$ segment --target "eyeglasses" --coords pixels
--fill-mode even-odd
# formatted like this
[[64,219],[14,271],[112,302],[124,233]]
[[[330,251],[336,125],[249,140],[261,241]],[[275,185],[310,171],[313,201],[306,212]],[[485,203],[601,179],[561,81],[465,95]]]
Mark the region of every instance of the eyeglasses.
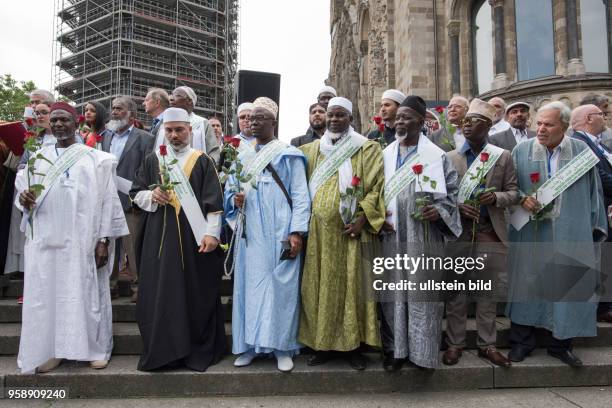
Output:
[[599,115],[605,118],[607,118],[608,114],[607,112],[603,112],[599,111],[601,112],[594,112],[587,115],[589,118],[592,115]]
[[266,120],[273,120],[273,118],[262,116],[264,115],[259,115],[255,116],[250,116],[249,119],[250,122],[262,122]]
[[488,124],[490,121],[487,120],[482,118],[476,117],[465,117],[462,122],[464,125],[468,125],[471,126],[473,122],[474,121],[478,121]]

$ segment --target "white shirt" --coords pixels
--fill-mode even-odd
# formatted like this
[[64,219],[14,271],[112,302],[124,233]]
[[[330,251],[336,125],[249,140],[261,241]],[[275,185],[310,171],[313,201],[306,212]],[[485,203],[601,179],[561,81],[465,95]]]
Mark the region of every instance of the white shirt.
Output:
[[502,132],[510,128],[511,127],[509,123],[504,119],[501,119],[500,121],[495,124],[490,128],[489,135],[490,136],[494,134]]
[[464,145],[466,141],[466,139],[461,130],[462,129],[457,128],[453,136],[454,140],[455,146],[457,149]]
[[601,141],[602,134],[598,135],[600,136],[595,136],[585,131],[581,131],[581,133],[583,133],[588,137],[590,138],[593,143],[597,146],[600,151],[606,158],[611,165],[612,165],[612,153],[610,153],[602,146]]
[[517,145],[524,141],[528,140],[527,130],[526,129],[520,130],[513,127],[510,127],[515,138]]

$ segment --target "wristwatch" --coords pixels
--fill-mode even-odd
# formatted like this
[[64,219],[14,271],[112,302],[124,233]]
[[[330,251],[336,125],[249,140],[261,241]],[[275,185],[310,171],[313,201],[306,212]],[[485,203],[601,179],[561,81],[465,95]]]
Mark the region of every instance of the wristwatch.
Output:
[[108,245],[109,241],[109,238],[107,237],[106,237],[99,239],[99,241],[98,242]]

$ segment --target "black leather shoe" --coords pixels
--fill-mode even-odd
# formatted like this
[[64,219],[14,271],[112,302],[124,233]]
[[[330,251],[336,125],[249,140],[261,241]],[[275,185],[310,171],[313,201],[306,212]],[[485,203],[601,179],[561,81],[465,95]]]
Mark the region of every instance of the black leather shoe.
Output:
[[561,352],[553,352],[549,350],[546,352],[551,356],[560,360],[566,364],[573,367],[583,367],[583,362],[569,350]]
[[383,363],[383,367],[385,371],[390,372],[394,372],[401,369],[403,364],[403,360],[394,358],[393,354],[389,353],[384,355]]
[[321,365],[329,361],[332,357],[332,353],[329,351],[319,351],[311,355],[306,363],[310,366],[314,366]]
[[521,347],[513,347],[508,354],[508,359],[512,362],[522,362],[525,358],[527,356],[531,353],[531,350],[526,349]]
[[362,353],[358,352],[350,352],[348,359],[349,359],[349,363],[352,368],[356,370],[363,370],[367,367],[367,363],[365,357]]

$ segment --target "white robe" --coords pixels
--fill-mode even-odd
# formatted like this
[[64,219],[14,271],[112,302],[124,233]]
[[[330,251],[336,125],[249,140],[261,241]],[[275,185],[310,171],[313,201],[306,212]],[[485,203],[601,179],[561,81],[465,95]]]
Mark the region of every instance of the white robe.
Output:
[[[114,251],[114,240],[109,246],[109,260],[106,266],[96,270],[94,252],[98,240],[105,237],[112,239],[129,234],[114,180],[117,162],[113,155],[92,149],[53,184],[35,214],[33,238],[28,227],[26,235],[25,257],[24,301],[22,315],[22,328],[18,360],[22,373],[31,373],[39,366],[51,358],[61,358],[84,361],[109,360],[112,349],[112,314],[109,283]],[[16,190],[20,193],[27,188],[27,174],[22,170],[17,175]],[[52,162],[58,157],[54,145],[42,148],[41,153]],[[36,165],[44,175],[50,165],[40,160]],[[17,199],[15,204],[23,210]]]

